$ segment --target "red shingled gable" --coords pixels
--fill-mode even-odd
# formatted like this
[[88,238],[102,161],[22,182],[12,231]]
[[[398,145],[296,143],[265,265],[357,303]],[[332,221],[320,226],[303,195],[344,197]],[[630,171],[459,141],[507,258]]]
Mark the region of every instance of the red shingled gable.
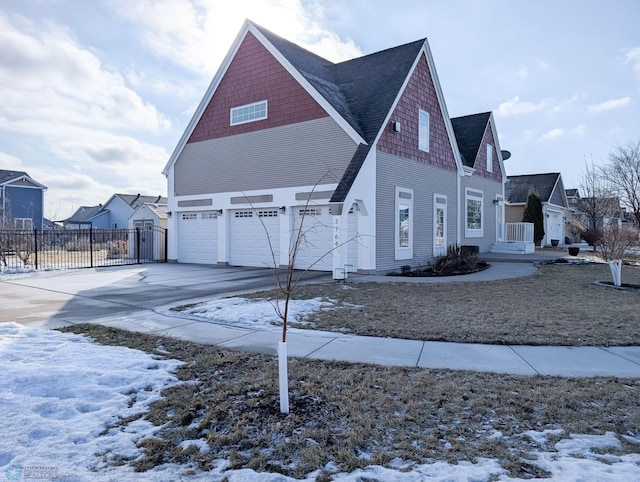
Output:
[[[453,171],[457,170],[457,166],[445,124],[432,77],[425,57],[422,55],[391,117],[391,121],[399,121],[401,125],[401,133],[393,132],[390,124],[386,126],[384,131],[378,143],[378,149],[383,152]],[[418,108],[428,111],[430,120],[430,152],[423,152],[418,149]]]
[[[223,137],[326,117],[327,113],[313,98],[252,34],[248,32],[188,141],[190,143]],[[230,108],[268,100],[268,119],[234,126],[230,126]]]

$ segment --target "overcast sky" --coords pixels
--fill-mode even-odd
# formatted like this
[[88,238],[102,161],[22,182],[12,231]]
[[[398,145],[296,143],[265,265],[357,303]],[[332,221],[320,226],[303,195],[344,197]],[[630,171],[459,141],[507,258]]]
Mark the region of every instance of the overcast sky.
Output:
[[502,148],[513,152],[506,165],[508,175],[561,171],[566,187],[577,187],[585,161],[604,162],[615,145],[640,140],[640,1],[631,0],[353,0],[0,0],[0,168],[27,171],[33,178],[47,186],[45,215],[57,220],[68,216],[79,206],[105,203],[113,193],[166,194],[166,178],[160,174],[245,17],[333,61],[344,60],[427,37],[431,48],[449,112],[451,117],[493,110]]

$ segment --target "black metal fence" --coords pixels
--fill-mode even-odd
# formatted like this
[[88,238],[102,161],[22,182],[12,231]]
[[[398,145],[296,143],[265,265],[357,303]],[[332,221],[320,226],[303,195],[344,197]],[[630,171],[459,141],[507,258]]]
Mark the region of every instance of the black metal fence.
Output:
[[7,230],[0,230],[0,270],[84,268],[149,263],[167,262],[167,230],[157,226],[145,226],[144,228],[126,229],[92,229],[68,230],[64,229],[23,231]]

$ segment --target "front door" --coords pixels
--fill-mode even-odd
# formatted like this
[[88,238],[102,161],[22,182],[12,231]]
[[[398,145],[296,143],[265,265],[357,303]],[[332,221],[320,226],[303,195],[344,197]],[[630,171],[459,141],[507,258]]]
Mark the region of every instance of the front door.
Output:
[[447,239],[446,235],[447,231],[447,197],[443,195],[434,194],[434,232],[433,247],[434,245],[433,254],[435,256],[442,256],[446,255],[447,247]]
[[504,240],[504,199],[501,195],[497,195],[495,200],[496,212],[496,241],[499,242]]

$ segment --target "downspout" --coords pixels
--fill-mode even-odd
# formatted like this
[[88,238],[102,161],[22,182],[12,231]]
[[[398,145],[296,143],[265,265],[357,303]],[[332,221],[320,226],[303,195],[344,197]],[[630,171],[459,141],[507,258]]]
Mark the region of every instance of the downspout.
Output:
[[463,214],[464,212],[461,197],[461,175],[458,170],[457,181],[457,205],[455,210],[456,214],[456,227],[457,235],[456,244],[460,245],[461,241],[461,219],[464,215]]

